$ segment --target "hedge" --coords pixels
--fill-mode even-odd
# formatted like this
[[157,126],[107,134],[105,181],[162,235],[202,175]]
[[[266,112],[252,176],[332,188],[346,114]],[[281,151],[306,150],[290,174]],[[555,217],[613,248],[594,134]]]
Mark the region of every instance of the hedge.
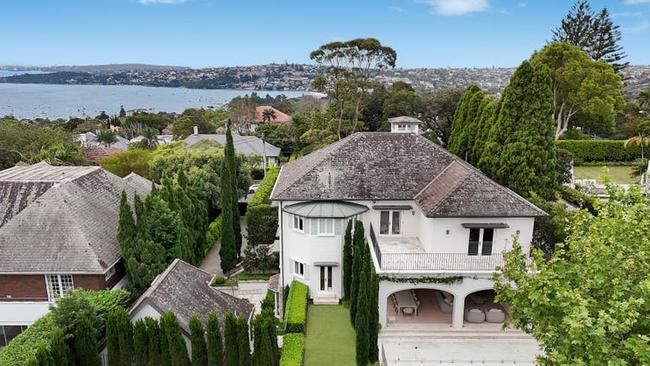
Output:
[[249,209],[251,207],[258,206],[264,204],[271,204],[270,196],[274,186],[276,180],[279,174],[279,170],[275,165],[270,165],[266,172],[264,178],[261,182],[259,187],[250,200],[248,204]]
[[[58,328],[51,313],[48,313],[35,322],[23,332],[16,337],[3,348],[0,348],[0,365],[25,366],[34,364],[37,357],[37,353],[42,350],[50,350],[53,336]],[[104,319],[106,314],[117,307],[125,306],[129,296],[128,292],[124,290],[104,291],[92,291],[74,290],[73,295],[84,296],[98,312],[101,318]]]
[[294,280],[291,284],[287,301],[285,316],[286,322],[286,331],[289,333],[303,333],[305,328],[307,309],[308,286],[302,283]]
[[266,244],[271,244],[275,241],[278,228],[278,209],[267,204],[262,204],[255,206],[249,206],[247,210],[246,217],[248,237],[248,241],[251,245]]
[[302,366],[304,358],[304,335],[297,333],[291,333],[283,336],[283,346],[280,361],[280,366]]
[[639,146],[624,146],[625,140],[558,140],[556,143],[557,148],[565,149],[574,154],[576,163],[579,164],[585,162],[633,161],[641,157],[641,151]]
[[204,257],[207,253],[221,237],[222,235],[222,218],[220,214],[209,226],[205,236],[206,240]]
[[597,214],[595,207],[594,207],[596,200],[590,196],[582,192],[567,186],[561,184],[559,191],[561,198],[570,203],[580,208],[584,208],[593,214]]

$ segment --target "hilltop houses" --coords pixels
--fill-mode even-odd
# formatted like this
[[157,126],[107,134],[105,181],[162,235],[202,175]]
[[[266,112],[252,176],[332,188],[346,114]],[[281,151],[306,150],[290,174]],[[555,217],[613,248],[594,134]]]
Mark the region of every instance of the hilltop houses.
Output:
[[97,290],[119,287],[125,273],[117,237],[120,196],[125,189],[131,198],[135,193],[145,197],[151,189],[151,182],[133,174],[122,179],[98,167],[82,166],[53,166],[42,162],[34,165],[15,167],[0,171],[0,347],[47,312],[56,297],[64,295],[67,290],[74,288]]
[[[392,124],[399,127],[391,133],[357,133],[283,166],[270,198],[278,205],[280,236],[281,288],[293,281],[300,281],[309,286],[309,297],[316,303],[336,303],[342,298],[343,238],[348,220],[362,220],[376,272],[380,277],[378,306],[380,322],[384,328],[421,325],[458,329],[476,324],[500,327],[507,318],[507,305],[495,303],[492,276],[497,266],[503,264],[503,252],[512,248],[515,239],[522,244],[524,253],[528,253],[533,233],[534,219],[547,214],[514,192],[492,181],[478,170],[417,133],[418,120],[399,120]],[[416,127],[408,133],[399,126],[409,124]]]

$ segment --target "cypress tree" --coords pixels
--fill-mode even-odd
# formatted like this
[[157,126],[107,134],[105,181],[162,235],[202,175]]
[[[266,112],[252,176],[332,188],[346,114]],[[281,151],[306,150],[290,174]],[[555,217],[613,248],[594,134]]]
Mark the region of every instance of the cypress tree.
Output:
[[117,311],[112,311],[107,315],[106,326],[106,337],[107,357],[109,366],[121,366],[121,361],[119,340],[118,317]]
[[169,357],[171,361],[171,366],[190,366],[190,361],[184,339],[183,338],[181,329],[175,314],[171,312],[164,312],[161,317],[161,328],[164,328],[163,333],[166,339],[169,351]]
[[363,267],[362,256],[365,245],[365,233],[362,221],[356,219],[353,240],[353,252],[351,288],[350,305],[351,322],[354,324],[356,318],[357,302],[357,295],[360,284],[358,280]]
[[190,318],[189,325],[191,336],[192,362],[192,366],[207,366],[208,361],[207,356],[207,350],[204,331],[203,325],[197,316],[195,314]]
[[50,353],[54,362],[54,365],[59,366],[71,366],[71,362],[72,356],[69,348],[65,341],[65,334],[63,330],[59,328],[53,330],[51,338],[51,349]]
[[499,103],[496,101],[490,101],[486,98],[487,103],[483,107],[478,120],[478,124],[472,150],[473,163],[478,167],[483,154],[486,142],[489,137],[491,128],[494,123],[498,110]]
[[209,366],[223,366],[223,357],[224,359],[223,350],[223,340],[222,338],[217,315],[213,312],[208,314],[207,335],[207,341],[208,363]]
[[556,160],[555,154],[552,92],[550,72],[545,65],[533,65],[525,60],[515,72],[504,92],[497,120],[492,129],[479,166],[493,179],[525,197],[530,197],[531,191],[546,199],[553,199],[557,183]]
[[74,332],[73,348],[76,359],[76,364],[79,366],[98,366],[101,364],[98,346],[98,338],[97,331],[94,327],[90,316],[86,313],[81,313],[79,320]]
[[464,131],[465,139],[464,154],[467,158],[466,161],[473,165],[477,165],[478,160],[474,154],[474,147],[478,140],[483,139],[483,136],[478,135],[481,128],[481,119],[484,110],[490,101],[486,98],[482,92],[480,92],[475,94],[472,100],[473,101],[472,108],[477,108],[471,112],[471,119],[466,126]]
[[130,365],[133,361],[133,352],[134,354],[133,345],[133,327],[127,311],[123,308],[119,308],[114,311],[116,317],[118,333],[119,352],[121,365]]
[[237,321],[238,339],[237,337],[238,342],[239,358],[239,366],[251,366],[251,362],[249,332],[249,327],[247,321],[244,317],[239,317]]
[[457,106],[452,124],[451,131],[447,145],[447,150],[452,153],[460,156],[462,152],[463,146],[465,140],[464,133],[465,128],[470,110],[471,101],[474,94],[480,92],[480,88],[476,85],[472,84],[466,89]]
[[133,327],[134,339],[134,358],[135,366],[148,366],[148,336],[147,327],[144,319],[140,319],[135,322]]
[[228,311],[225,316],[224,327],[224,362],[225,366],[239,366],[239,358],[238,327],[237,320],[232,312]]
[[148,362],[147,366],[158,366],[162,364],[161,356],[162,358],[160,330],[159,326],[158,321],[150,317],[146,317],[144,319],[147,329],[147,337],[148,343],[147,348],[148,354],[147,358]]
[[351,282],[352,282],[352,220],[348,220],[348,221],[344,237],[343,254],[343,291],[345,299],[349,299]]
[[230,124],[228,124],[226,135],[226,145],[224,149],[224,159],[229,166],[230,192],[232,195],[232,200],[233,228],[235,235],[235,245],[237,258],[241,255],[242,238],[241,234],[239,206],[238,202],[239,198],[238,189],[238,165],[236,156],[234,146]]
[[471,163],[472,163],[472,158],[470,154],[474,141],[476,130],[477,120],[480,114],[481,107],[485,98],[482,91],[478,89],[471,97],[467,106],[467,111],[463,121],[463,124],[461,134],[457,141],[456,155]]
[[356,331],[356,362],[358,366],[367,366],[369,359],[369,341],[370,341],[368,332],[369,328],[368,310],[369,305],[368,300],[367,284],[369,279],[366,271],[361,271],[359,282],[364,285],[359,286],[359,291],[357,295],[357,310],[355,316],[354,326]]
[[371,293],[368,309],[370,313],[370,317],[368,329],[369,335],[369,360],[372,364],[379,360],[378,338],[379,321],[378,302],[379,278],[374,269],[374,266],[370,257],[368,256],[370,271],[370,277],[368,282]]
[[228,272],[236,266],[238,257],[237,246],[237,235],[235,229],[235,224],[234,219],[236,215],[238,220],[238,213],[234,212],[233,208],[237,203],[233,203],[233,199],[235,195],[233,191],[232,180],[231,175],[233,174],[229,156],[230,150],[228,142],[232,145],[232,136],[230,133],[230,127],[227,128],[227,142],[224,159],[222,163],[221,176],[222,232],[220,252],[221,261],[221,265],[223,272]]
[[[253,366],[276,366],[278,358],[277,350],[277,341],[274,322],[273,321],[273,315],[269,313],[263,313],[256,316],[253,324],[254,332]],[[276,347],[274,348],[274,342]]]

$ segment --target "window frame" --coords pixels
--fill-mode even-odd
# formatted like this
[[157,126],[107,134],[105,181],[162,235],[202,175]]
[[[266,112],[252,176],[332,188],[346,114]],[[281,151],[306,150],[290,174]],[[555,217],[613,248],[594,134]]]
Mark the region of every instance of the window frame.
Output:
[[74,276],[71,274],[45,274],[45,279],[48,298],[48,301],[54,301],[58,297],[64,296],[66,292],[74,288]]
[[[333,218],[320,218],[318,219],[317,230],[317,236],[335,236],[335,219]],[[331,222],[331,231],[329,232],[324,232],[323,227],[325,222]]]
[[[489,256],[493,255],[493,251],[496,233],[495,228],[491,227],[483,227],[479,228],[470,228],[468,232],[468,239],[467,256]],[[476,254],[470,254],[471,242],[472,244],[471,236],[472,230],[479,230],[479,235],[477,243]],[[484,253],[484,238],[485,230],[491,230],[492,236],[490,243],[490,253]]]
[[293,219],[292,226],[293,230],[297,232],[304,233],[305,223],[305,219],[301,216],[297,215],[293,215]]
[[[403,215],[401,214],[402,210],[380,210],[379,219],[379,235],[386,236],[399,236],[403,235],[401,220]],[[388,212],[388,228],[387,226],[388,232],[386,233],[382,233],[382,222],[381,224],[382,217],[382,213]],[[399,232],[397,233],[394,232],[394,217],[397,213],[398,219],[398,228]]]
[[301,279],[305,279],[305,274],[306,264],[300,261],[293,259],[293,263],[294,263],[292,272],[294,276],[300,277]]

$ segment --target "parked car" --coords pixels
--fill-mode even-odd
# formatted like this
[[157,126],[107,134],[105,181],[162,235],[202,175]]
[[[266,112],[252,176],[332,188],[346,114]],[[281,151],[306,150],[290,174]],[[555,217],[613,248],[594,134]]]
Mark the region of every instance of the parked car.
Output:
[[259,188],[260,186],[261,185],[256,183],[251,185],[248,190],[248,194],[252,194],[256,192]]

